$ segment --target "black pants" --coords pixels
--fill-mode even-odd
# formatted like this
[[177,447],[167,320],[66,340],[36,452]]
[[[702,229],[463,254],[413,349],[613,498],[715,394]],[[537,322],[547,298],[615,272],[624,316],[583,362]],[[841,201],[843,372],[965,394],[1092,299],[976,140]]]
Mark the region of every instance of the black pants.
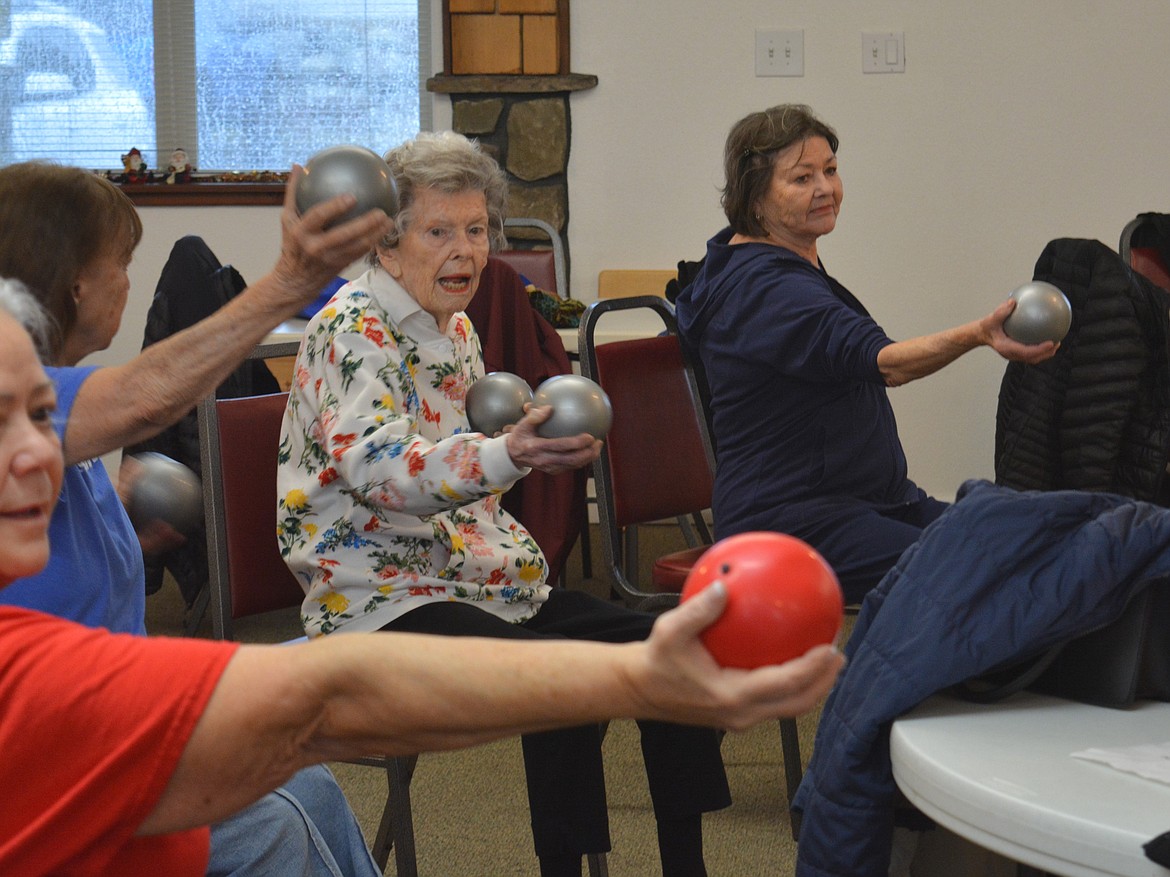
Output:
[[[601,726],[591,725],[525,735],[522,740],[535,849],[538,856],[582,855],[611,849],[601,751]],[[413,610],[385,626],[382,630],[458,636],[479,636],[518,639],[562,638],[621,643],[647,639],[655,616],[626,609],[583,592],[554,588],[536,616],[523,624],[508,623],[469,603],[435,602]],[[719,749],[719,735],[715,730],[651,721],[640,721],[641,745],[655,813],[659,819],[677,819],[729,806],[730,795]]]

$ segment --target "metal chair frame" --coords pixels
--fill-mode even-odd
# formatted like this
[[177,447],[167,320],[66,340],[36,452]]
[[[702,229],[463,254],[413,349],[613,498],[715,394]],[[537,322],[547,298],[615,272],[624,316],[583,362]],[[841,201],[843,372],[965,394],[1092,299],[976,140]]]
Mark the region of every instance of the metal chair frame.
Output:
[[1147,214],[1140,214],[1125,225],[1120,236],[1118,251],[1125,264],[1155,283],[1165,288],[1170,280],[1170,265],[1166,265],[1156,247],[1150,245],[1144,238],[1148,237]]
[[[638,557],[637,526],[619,527],[617,522],[613,472],[609,454],[604,450],[593,466],[602,542],[607,564],[616,591],[625,601],[640,608],[650,609],[665,608],[677,602],[677,595],[645,590],[637,581]],[[677,335],[677,326],[672,307],[661,297],[641,296],[600,300],[587,307],[577,332],[582,375],[597,380],[598,366],[595,337],[599,320],[609,313],[638,308],[650,308],[661,318],[667,335]],[[713,541],[704,516],[705,509],[691,509],[682,512],[677,518],[688,545],[693,548]],[[700,411],[698,388],[691,370],[686,369],[686,378],[696,412]],[[700,428],[709,469],[714,472],[714,456],[703,424],[695,423]]]
[[[633,573],[637,568],[636,529],[630,526],[622,533],[616,524],[613,479],[608,455],[604,452],[594,465],[603,546],[615,589],[623,598],[640,608],[654,610],[667,608],[677,602],[678,594],[650,592],[639,587]],[[662,318],[666,333],[677,337],[677,324],[673,307],[664,299],[655,295],[601,300],[590,305],[583,315],[579,331],[582,373],[592,379],[598,374],[595,336],[598,322],[604,315],[617,311],[649,307]],[[798,726],[795,719],[780,719],[779,723],[791,833],[794,839],[799,835],[799,816],[792,811],[791,806],[803,775]],[[694,407],[694,423],[702,442],[710,471],[715,472],[715,456],[708,429],[705,407],[693,367],[683,354],[683,366],[690,397]],[[706,544],[712,541],[702,509],[680,517],[680,525],[690,519]],[[627,412],[615,411],[615,418],[627,416]],[[689,543],[696,537],[684,529]],[[647,453],[665,453],[667,449],[655,449]]]
[[564,243],[559,233],[548,223],[540,219],[525,217],[508,218],[504,221],[505,235],[508,228],[531,228],[539,230],[548,237],[552,248],[556,287],[555,292],[562,299],[567,299],[569,295],[566,256]]

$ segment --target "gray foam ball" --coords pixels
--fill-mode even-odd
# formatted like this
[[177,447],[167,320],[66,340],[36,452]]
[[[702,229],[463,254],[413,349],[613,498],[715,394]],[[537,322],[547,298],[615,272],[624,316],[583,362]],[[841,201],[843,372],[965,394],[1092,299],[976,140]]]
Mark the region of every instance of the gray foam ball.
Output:
[[162,454],[148,451],[134,456],[143,469],[133,483],[127,510],[136,528],[141,528],[153,521],[160,520],[168,524],[181,533],[189,533],[203,520],[204,512],[201,481],[190,468]]
[[1064,338],[1071,325],[1071,307],[1067,298],[1058,287],[1042,281],[1033,281],[1020,286],[1009,296],[1017,301],[1016,308],[1003,325],[1005,333],[1013,339],[1025,344],[1035,344],[1050,340],[1058,343]]
[[397,190],[389,167],[383,159],[371,150],[358,146],[341,145],[329,148],[317,153],[306,163],[295,192],[296,209],[302,214],[314,205],[342,194],[354,194],[358,200],[355,206],[331,224],[335,225],[357,217],[374,208],[379,208],[392,217],[398,210]]
[[470,386],[466,394],[465,407],[469,422],[473,430],[492,436],[501,431],[504,427],[515,423],[523,417],[525,405],[533,400],[532,390],[524,380],[515,374],[504,372],[492,372],[477,380]]
[[612,423],[613,412],[611,402],[602,388],[591,380],[582,376],[570,374],[555,376],[548,379],[539,386],[533,397],[536,406],[552,405],[553,414],[536,429],[539,435],[546,438],[571,436],[588,433],[599,439],[605,438]]

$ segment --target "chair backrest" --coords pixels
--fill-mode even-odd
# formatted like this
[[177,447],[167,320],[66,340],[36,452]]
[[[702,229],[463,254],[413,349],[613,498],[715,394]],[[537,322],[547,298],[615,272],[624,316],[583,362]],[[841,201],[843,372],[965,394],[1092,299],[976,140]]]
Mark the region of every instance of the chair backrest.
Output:
[[1156,244],[1152,220],[1153,214],[1141,214],[1129,222],[1124,228],[1120,236],[1119,252],[1125,262],[1133,269],[1161,287],[1170,289],[1170,268]]
[[666,284],[671,280],[677,279],[677,270],[639,269],[607,269],[599,272],[598,279],[598,299],[605,299],[647,296],[665,297]]
[[547,237],[551,248],[522,248],[515,245],[519,237],[514,237],[508,248],[499,251],[496,256],[510,265],[539,289],[552,293],[563,299],[569,296],[563,240],[553,227],[539,219],[529,218],[510,218],[505,221],[505,235],[509,229],[529,228],[537,230]]
[[[198,410],[201,442],[213,635],[218,639],[233,639],[232,620],[301,604],[305,594],[280,554],[276,533],[276,473],[280,428],[289,393],[281,392],[259,396],[201,401]],[[257,347],[252,359],[296,353],[295,341]]]
[[[682,353],[671,306],[662,298],[648,296],[595,302],[586,310],[581,326],[582,372],[604,388],[614,409],[613,423],[595,470],[600,515],[612,517],[612,524],[618,528],[696,513],[709,507],[713,485],[713,457],[694,376]],[[668,334],[653,337],[594,344],[594,334],[599,317],[612,311],[641,307],[654,309],[662,318]]]

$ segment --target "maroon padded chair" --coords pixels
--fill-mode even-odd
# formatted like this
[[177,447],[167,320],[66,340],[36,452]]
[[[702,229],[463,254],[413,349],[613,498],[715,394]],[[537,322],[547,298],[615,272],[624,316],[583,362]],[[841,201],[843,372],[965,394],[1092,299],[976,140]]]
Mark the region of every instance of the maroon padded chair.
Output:
[[[711,502],[714,464],[694,377],[682,354],[670,305],[656,296],[600,300],[586,310],[580,327],[581,373],[597,382],[608,394],[615,416],[600,459],[594,465],[603,545],[616,592],[630,604],[647,608],[675,603],[690,570],[712,539],[703,516]],[[690,548],[654,558],[649,590],[638,582],[637,528],[643,524],[679,518]],[[605,314],[620,310],[649,307],[662,317],[667,335],[596,344],[597,323]]]
[[550,250],[531,250],[509,249],[496,253],[495,257],[507,263],[518,273],[539,289],[557,295],[554,253]]
[[[226,577],[231,582],[249,582],[248,586],[228,588],[226,611],[215,612],[212,622],[219,621],[218,638],[232,638],[230,620],[302,604],[304,592],[276,548],[275,531],[276,469],[275,450],[278,446],[281,422],[288,398],[287,391],[272,394],[217,401],[215,406],[218,429],[220,466],[223,476],[217,485],[222,489],[226,555]],[[257,543],[253,526],[241,526],[242,521],[269,522],[266,539]],[[260,466],[257,458],[262,452],[266,458]]]
[[[197,409],[201,450],[213,637],[230,641],[235,638],[233,621],[272,611],[299,607],[306,595],[281,555],[276,535],[277,463],[280,430],[288,393],[279,393],[228,399],[204,398]],[[387,801],[372,850],[375,860],[384,871],[393,847],[398,875],[417,875],[416,857],[410,799],[410,783],[418,756],[355,758],[352,763],[386,770],[388,789]],[[256,347],[249,360],[296,355],[298,342],[279,342]]]

